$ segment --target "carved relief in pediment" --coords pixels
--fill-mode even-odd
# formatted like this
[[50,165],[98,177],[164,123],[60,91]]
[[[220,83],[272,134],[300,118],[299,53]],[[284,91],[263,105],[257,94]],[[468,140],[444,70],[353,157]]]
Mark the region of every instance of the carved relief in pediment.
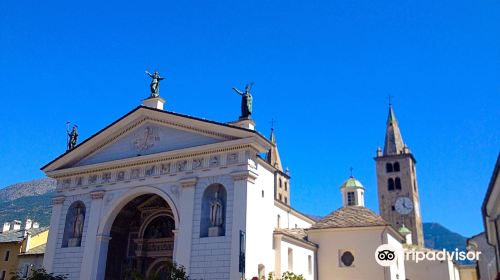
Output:
[[154,147],[160,140],[160,138],[157,127],[146,126],[145,128],[141,129],[141,131],[137,132],[136,135],[137,139],[133,140],[133,144],[136,150],[140,152],[143,151],[147,150],[152,147]]

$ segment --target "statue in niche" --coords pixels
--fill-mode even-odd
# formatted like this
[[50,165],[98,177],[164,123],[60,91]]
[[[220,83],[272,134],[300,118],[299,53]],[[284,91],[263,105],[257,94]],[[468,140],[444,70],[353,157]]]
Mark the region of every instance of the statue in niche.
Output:
[[79,205],[76,209],[75,217],[73,225],[73,238],[77,238],[79,239],[82,237],[83,231],[84,216],[82,213],[81,208]]
[[250,92],[253,83],[251,83],[246,85],[245,90],[244,92],[237,89],[237,88],[233,87],[232,89],[237,93],[242,96],[241,105],[241,114],[240,119],[247,119],[251,117],[252,111],[252,96]]
[[160,76],[157,70],[153,74],[149,73],[151,72],[145,71],[147,75],[151,77],[152,79],[151,83],[150,84],[150,97],[148,98],[154,98],[159,97],[159,85],[160,81],[165,79],[164,77],[160,77]]
[[222,202],[218,197],[218,192],[215,192],[215,195],[213,200],[211,201],[210,206],[210,223],[211,227],[221,227],[223,224],[223,207]]

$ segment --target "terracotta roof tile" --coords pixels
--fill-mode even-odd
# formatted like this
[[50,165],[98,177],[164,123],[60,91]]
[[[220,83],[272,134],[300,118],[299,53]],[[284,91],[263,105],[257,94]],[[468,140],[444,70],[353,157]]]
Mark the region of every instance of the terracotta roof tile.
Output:
[[369,209],[364,207],[358,206],[349,206],[347,207],[343,207],[336,210],[325,217],[312,226],[311,229],[341,228],[356,227],[382,226],[389,225],[384,219]]

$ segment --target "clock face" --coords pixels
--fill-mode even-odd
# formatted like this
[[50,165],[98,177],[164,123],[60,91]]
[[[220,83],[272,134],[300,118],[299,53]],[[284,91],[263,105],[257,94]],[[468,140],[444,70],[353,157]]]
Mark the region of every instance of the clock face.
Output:
[[413,208],[413,204],[411,200],[407,197],[400,197],[396,200],[395,207],[396,211],[400,214],[405,215],[409,214],[412,210]]

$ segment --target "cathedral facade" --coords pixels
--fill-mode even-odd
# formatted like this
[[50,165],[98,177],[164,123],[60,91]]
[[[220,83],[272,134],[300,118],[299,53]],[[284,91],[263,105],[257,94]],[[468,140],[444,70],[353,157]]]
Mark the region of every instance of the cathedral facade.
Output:
[[[122,279],[131,273],[146,275],[162,275],[168,263],[173,262],[183,266],[193,279],[240,279],[241,275],[263,276],[271,272],[279,273],[292,269],[314,280],[316,245],[285,232],[274,231],[280,228],[308,228],[316,221],[289,206],[289,176],[282,168],[274,141],[264,137],[254,130],[254,123],[249,117],[227,124],[164,111],[162,97],[150,97],[141,105],[42,168],[45,173],[58,181],[50,224],[51,228],[44,264],[48,271],[69,275],[69,279]],[[287,256],[289,248],[293,248],[293,264],[288,262]],[[281,249],[285,251],[283,260],[274,254]]]

